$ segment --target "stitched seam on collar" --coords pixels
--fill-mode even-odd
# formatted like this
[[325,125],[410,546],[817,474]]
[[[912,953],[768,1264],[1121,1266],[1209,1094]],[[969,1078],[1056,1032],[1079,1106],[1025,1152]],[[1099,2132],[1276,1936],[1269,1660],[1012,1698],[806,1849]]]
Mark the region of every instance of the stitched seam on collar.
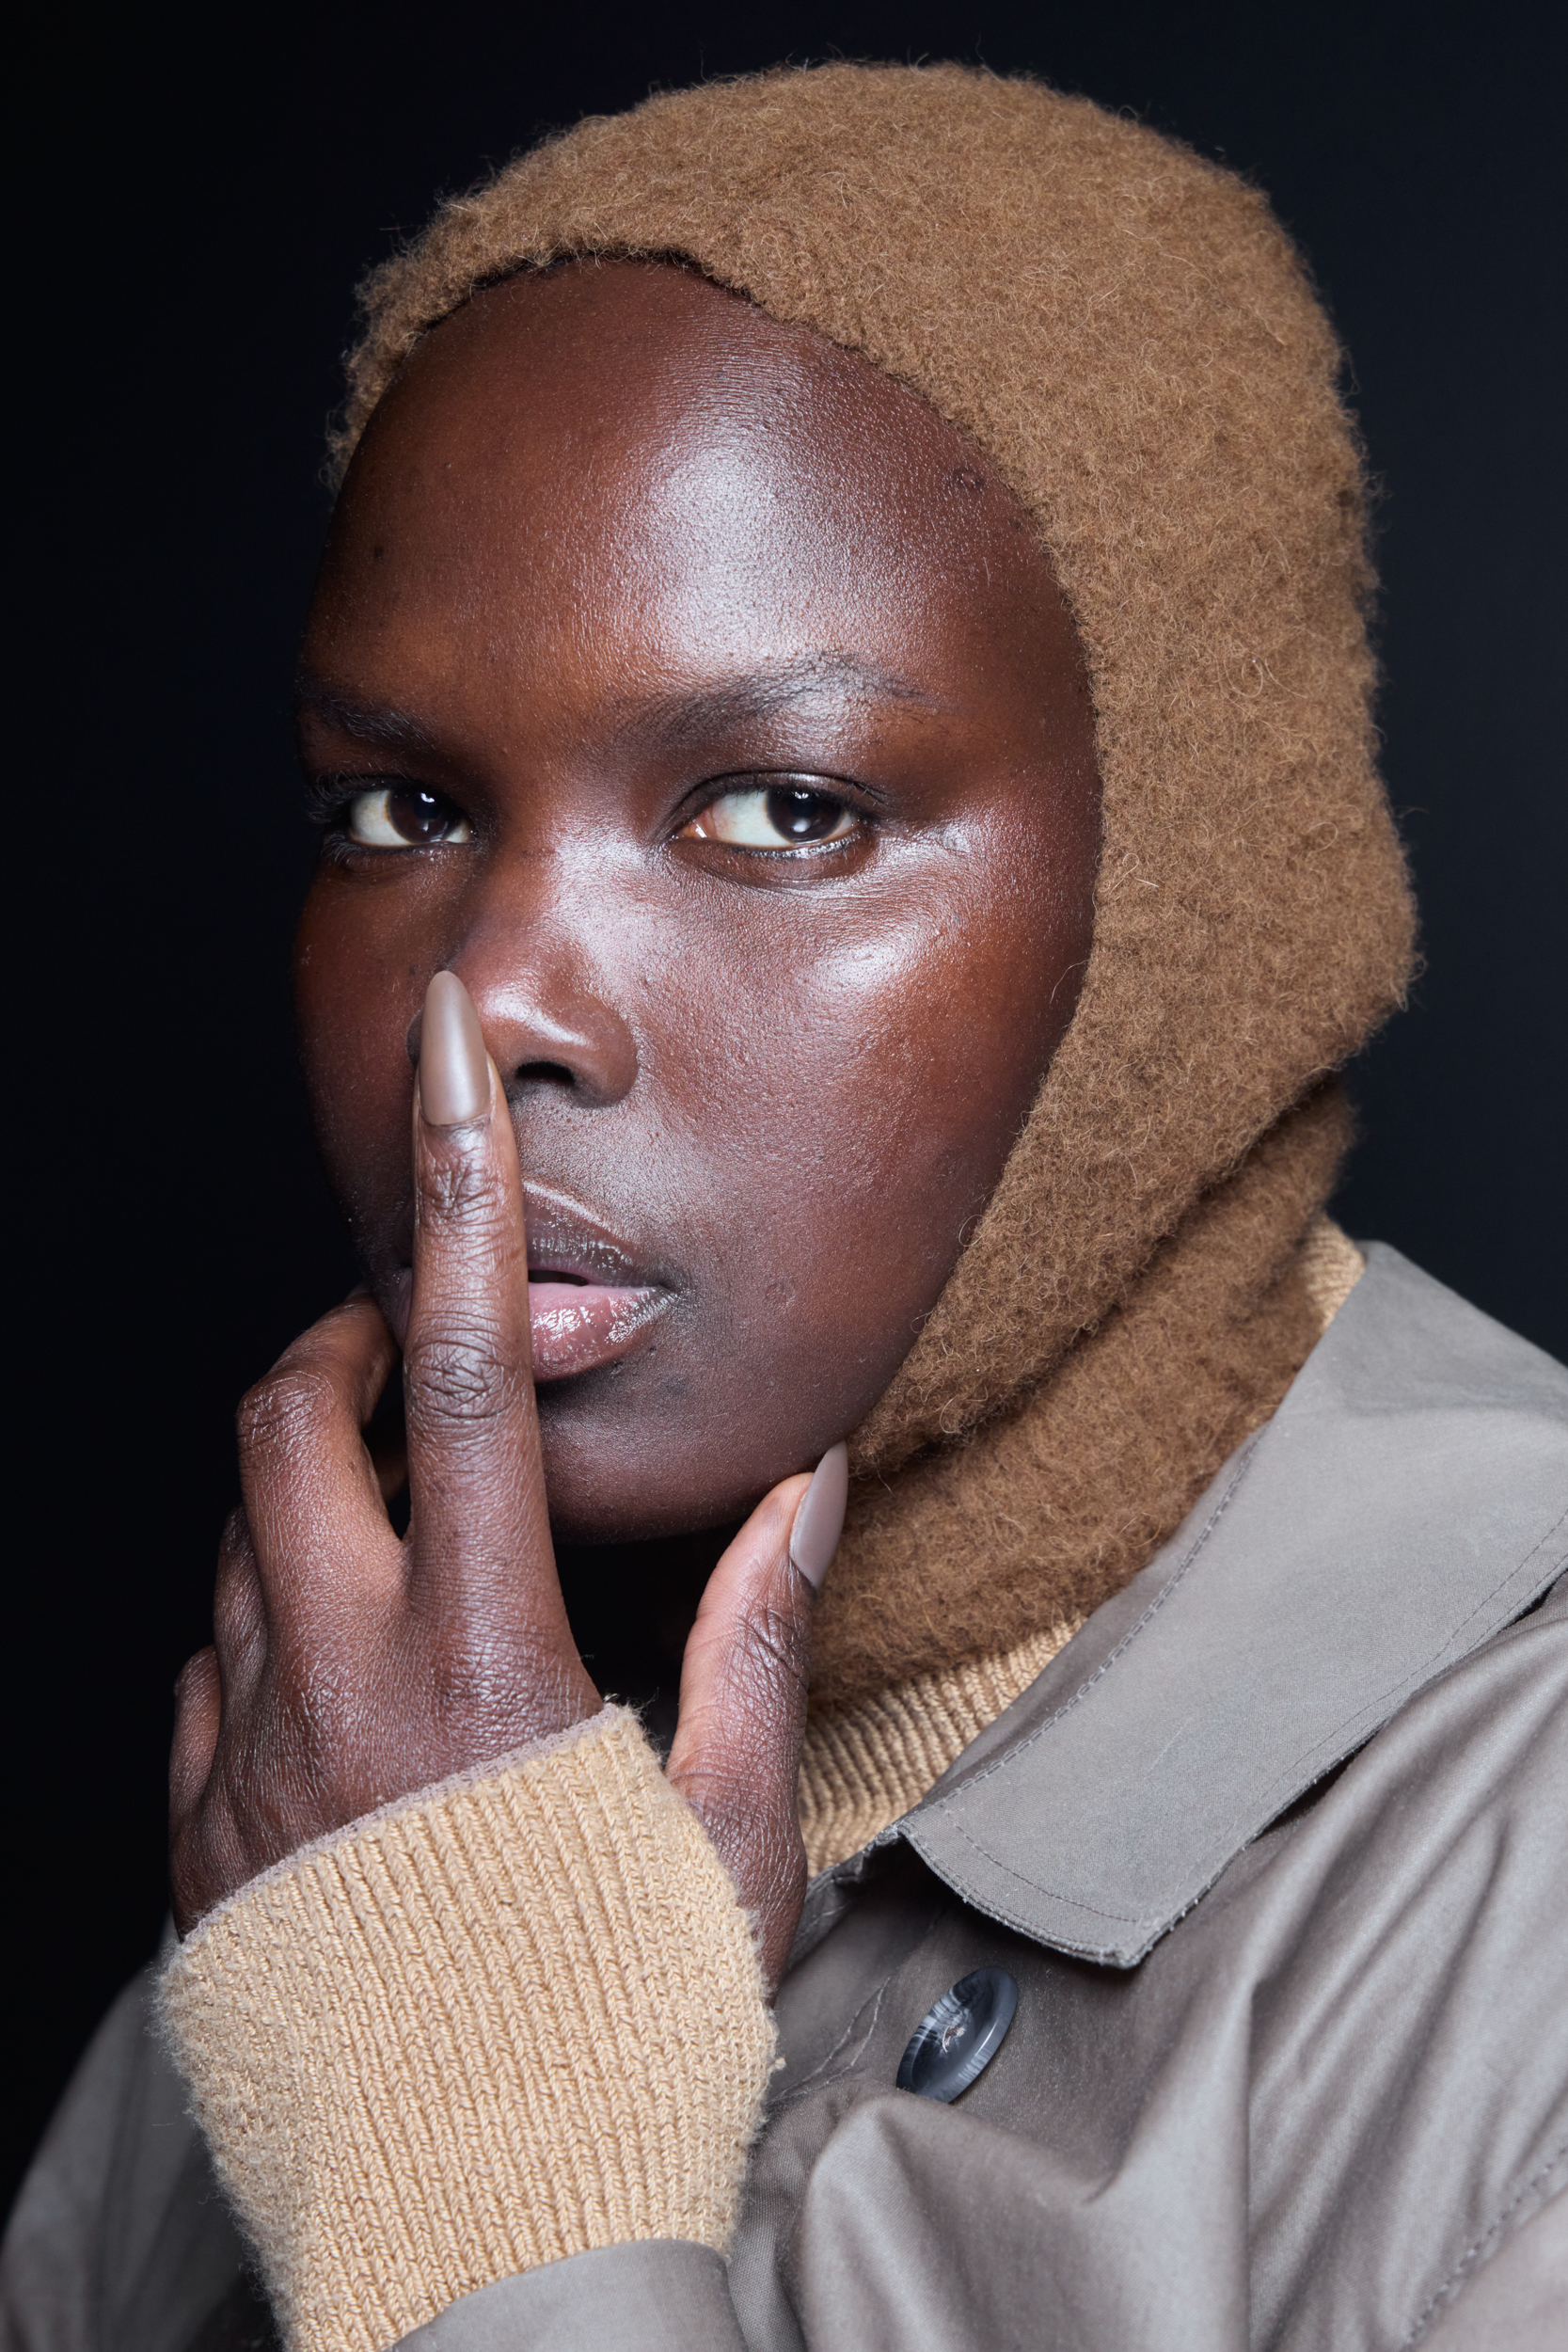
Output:
[[[1490,1609],[1510,1584],[1516,1581],[1568,1520],[1567,1510],[1449,1632],[1441,1646],[1385,1691],[1365,1702],[1280,1769],[1262,1792],[1265,1823],[1280,1808],[1274,1799],[1284,1787],[1296,1780],[1309,1760],[1323,1759],[1302,1786],[1307,1786],[1335,1760],[1336,1755],[1356,1745],[1381,1729],[1408,1698],[1425,1688],[1444,1671],[1474,1655],[1480,1641],[1455,1652],[1455,1645],[1474,1620]],[[1210,1847],[1201,1866],[1206,1870],[1221,1848],[1233,1852],[1237,1816]],[[1370,1715],[1377,1717],[1357,1740],[1352,1736]],[[1568,1565],[1568,1555],[1555,1564],[1554,1576]]]
[[[1370,1713],[1384,1706],[1391,1696],[1396,1702],[1362,1737],[1374,1736],[1392,1717],[1403,1700],[1427,1687],[1443,1670],[1444,1652],[1452,1646],[1460,1632],[1503,1591],[1510,1582],[1515,1581],[1568,1519],[1566,1512],[1531,1548],[1517,1565],[1510,1570],[1448,1637],[1443,1647],[1378,1697],[1369,1701],[1311,1746],[1304,1750],[1277,1773],[1262,1793],[1261,1803],[1265,1807],[1259,1827],[1248,1829],[1238,1845],[1236,1821],[1243,1817],[1234,1817],[1227,1829],[1219,1833],[1205,1851],[1192,1872],[1185,1874],[1197,1882],[1196,1892],[1184,1895],[1175,1914],[1163,1907],[1159,1913],[1132,1914],[1101,1908],[1085,1901],[1080,1897],[1070,1896],[1031,1878],[1004,1860],[977,1839],[960,1820],[950,1819],[947,1824],[949,1833],[956,1831],[977,1855],[992,1867],[1023,1888],[1088,1916],[1102,1918],[1139,1931],[1155,1931],[1181,1916],[1208,1888],[1229,1861],[1253,1839],[1280,1808],[1274,1801],[1277,1791],[1298,1776],[1308,1758],[1318,1758],[1330,1750]],[[1306,1782],[1297,1781],[1297,1787],[1308,1787],[1337,1757],[1330,1752],[1325,1762],[1310,1772]],[[1474,1654],[1479,1644],[1446,1661],[1456,1665]],[[1344,1754],[1363,1742],[1352,1739]],[[917,1814],[909,1818],[913,1821],[919,1818]],[[1189,1564],[1183,1564],[1182,1574]],[[983,1775],[976,1775],[977,1782]],[[942,1808],[933,1807],[934,1812]]]
[[1265,1431],[1260,1430],[1246,1443],[1230,1482],[1185,1558],[1139,1617],[1093,1673],[1062,1706],[953,1790],[928,1804],[922,1804],[903,1819],[912,1820],[937,1815],[1018,1757],[1079,1707],[1122,1657],[1184,1580],[1244,1482]]
[[[959,1820],[949,1823],[949,1829],[958,1833],[976,1854],[991,1867],[1032,1894],[1042,1896],[1085,1915],[1136,1930],[1154,1929],[1160,1921],[1154,1915],[1131,1914],[1098,1906],[1031,1879],[988,1849]],[[1037,1939],[1037,1929],[1026,1931]]]

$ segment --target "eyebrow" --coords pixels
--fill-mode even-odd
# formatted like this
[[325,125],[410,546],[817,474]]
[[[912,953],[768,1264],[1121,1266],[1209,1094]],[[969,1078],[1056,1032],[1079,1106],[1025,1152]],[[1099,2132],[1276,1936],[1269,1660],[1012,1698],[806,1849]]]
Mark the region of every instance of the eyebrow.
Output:
[[[716,729],[768,718],[814,698],[828,696],[901,702],[942,712],[953,707],[946,698],[880,664],[839,650],[818,649],[696,690],[680,687],[641,699],[623,723],[655,734],[669,749]],[[394,705],[364,700],[311,673],[301,672],[296,680],[296,705],[373,748],[436,753],[441,747],[427,723]]]
[[913,703],[937,710],[950,707],[943,697],[889,669],[851,654],[822,649],[772,664],[692,693],[676,691],[668,698],[672,717],[689,710],[702,723],[722,723],[727,720],[767,716],[816,695],[830,694]]
[[356,697],[311,673],[300,671],[295,679],[294,695],[296,709],[316,714],[350,736],[376,748],[433,752],[438,747],[429,727],[417,717],[393,706]]

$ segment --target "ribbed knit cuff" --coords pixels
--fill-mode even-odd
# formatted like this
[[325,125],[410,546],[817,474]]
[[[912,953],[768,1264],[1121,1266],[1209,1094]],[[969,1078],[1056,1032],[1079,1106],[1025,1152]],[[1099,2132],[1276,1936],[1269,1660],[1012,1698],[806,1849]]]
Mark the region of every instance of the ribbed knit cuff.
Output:
[[630,2239],[676,2238],[725,2249],[772,2054],[772,2030],[749,1924],[699,1822],[666,1781],[633,1715],[610,1707],[569,1735],[387,1808],[268,1870],[198,1924],[163,1978],[162,2016],[224,2185],[255,2245],[287,2342],[309,2352],[380,2352],[460,2296],[543,2263]]

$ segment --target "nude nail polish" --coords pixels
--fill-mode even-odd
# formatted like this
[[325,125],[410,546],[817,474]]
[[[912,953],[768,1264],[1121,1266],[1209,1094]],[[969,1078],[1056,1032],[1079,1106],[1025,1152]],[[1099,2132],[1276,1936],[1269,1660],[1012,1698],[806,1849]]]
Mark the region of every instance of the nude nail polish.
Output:
[[470,1123],[488,1113],[490,1099],[489,1061],[477,1016],[467,991],[453,973],[439,970],[429,983],[422,1014],[418,1079],[421,1113],[426,1123],[438,1129]]
[[847,1445],[841,1440],[824,1454],[796,1512],[789,1542],[790,1560],[815,1588],[819,1588],[835,1551],[842,1531],[847,1504],[848,1482]]

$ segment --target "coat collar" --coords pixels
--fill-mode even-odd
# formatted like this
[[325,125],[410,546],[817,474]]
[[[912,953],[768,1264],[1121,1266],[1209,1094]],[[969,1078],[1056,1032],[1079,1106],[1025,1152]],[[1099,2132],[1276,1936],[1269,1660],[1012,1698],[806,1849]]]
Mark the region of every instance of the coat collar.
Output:
[[1101,1610],[883,1840],[901,1836],[974,1907],[1053,1948],[1123,1967],[1136,1963],[1270,1820],[1380,1728],[1410,1696],[1520,1614],[1563,1570],[1568,1513],[1568,1372],[1381,1245],[1370,1247],[1365,1272],[1270,1422],[1229,1460],[1181,1528],[1132,1583]]

